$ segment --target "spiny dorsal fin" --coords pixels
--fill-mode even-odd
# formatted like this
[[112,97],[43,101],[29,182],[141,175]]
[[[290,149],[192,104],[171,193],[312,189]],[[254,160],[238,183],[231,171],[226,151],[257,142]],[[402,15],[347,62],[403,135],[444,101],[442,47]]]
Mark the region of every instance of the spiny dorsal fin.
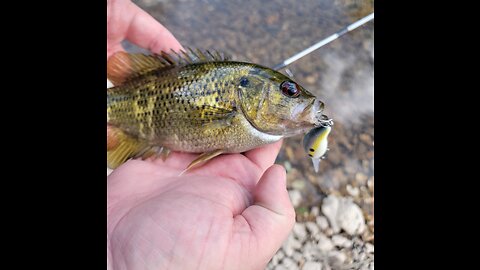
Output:
[[171,53],[162,52],[159,54],[148,55],[137,53],[118,52],[111,56],[107,63],[107,77],[115,86],[119,85],[128,80],[151,71],[157,69],[169,66],[183,65],[187,64],[220,61],[226,61],[231,60],[230,56],[214,50],[212,51],[202,51],[198,49],[194,50],[188,47],[186,51],[176,52],[172,50]]

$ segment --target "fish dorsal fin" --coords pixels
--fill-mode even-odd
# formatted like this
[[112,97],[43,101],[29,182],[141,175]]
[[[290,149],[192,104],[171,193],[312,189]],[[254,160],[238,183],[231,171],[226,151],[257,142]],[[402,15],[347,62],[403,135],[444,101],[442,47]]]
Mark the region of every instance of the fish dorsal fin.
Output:
[[153,70],[170,66],[174,66],[198,63],[221,61],[226,61],[231,60],[230,56],[214,50],[207,50],[203,51],[198,49],[194,50],[188,47],[185,52],[183,49],[179,52],[171,51],[171,53],[162,52],[159,54],[148,55],[140,53],[136,53],[118,52],[111,56],[107,63],[107,77],[115,86],[119,85],[128,80],[149,72]]
[[118,52],[111,56],[107,63],[107,78],[116,86],[121,84],[127,80],[137,77],[152,70],[164,67],[169,65],[169,63],[161,60],[160,58],[154,56],[137,53]]

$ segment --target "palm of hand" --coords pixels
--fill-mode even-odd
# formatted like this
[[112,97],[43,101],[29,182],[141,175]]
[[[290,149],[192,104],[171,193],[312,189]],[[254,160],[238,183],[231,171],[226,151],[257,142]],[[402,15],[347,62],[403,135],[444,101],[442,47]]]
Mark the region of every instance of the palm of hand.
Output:
[[131,160],[112,173],[107,181],[108,200],[107,204],[109,259],[117,269],[262,269],[280,246],[293,226],[295,213],[290,203],[285,186],[285,171],[277,165],[272,166],[281,143],[277,143],[242,154],[222,155],[210,161],[205,165],[179,177],[180,172],[194,159],[196,155],[173,153],[165,162],[161,160],[149,161]]

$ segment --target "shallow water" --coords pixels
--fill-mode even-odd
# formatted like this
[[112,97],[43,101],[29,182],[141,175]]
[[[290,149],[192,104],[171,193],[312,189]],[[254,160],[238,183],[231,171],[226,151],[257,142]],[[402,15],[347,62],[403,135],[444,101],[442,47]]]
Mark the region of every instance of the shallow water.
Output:
[[[318,204],[326,194],[335,193],[352,196],[364,211],[369,222],[371,233],[373,233],[373,143],[374,127],[373,90],[374,62],[373,33],[374,25],[372,21],[294,63],[289,66],[296,81],[325,102],[327,115],[335,120],[335,124],[329,137],[329,152],[320,165],[320,172],[315,174],[310,160],[304,152],[301,145],[302,136],[287,138],[276,162],[287,167],[288,188],[301,190],[304,199],[297,208],[297,219],[302,219],[302,213],[307,212],[310,207]],[[195,48],[215,49],[229,53],[237,60],[245,60],[268,66],[273,66],[351,23],[373,12],[373,1],[346,0],[260,1],[190,0],[167,1],[161,0],[140,0],[135,2],[158,20],[173,33],[182,45]],[[137,50],[129,44],[125,44],[128,50]]]

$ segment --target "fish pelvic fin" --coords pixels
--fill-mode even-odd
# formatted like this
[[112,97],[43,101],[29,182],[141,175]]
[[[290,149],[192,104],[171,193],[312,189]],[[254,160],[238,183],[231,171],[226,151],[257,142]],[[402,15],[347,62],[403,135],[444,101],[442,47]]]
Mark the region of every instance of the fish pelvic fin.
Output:
[[199,156],[188,165],[186,169],[181,172],[179,176],[183,175],[184,174],[194,168],[199,166],[199,165],[208,161],[221,154],[225,152],[223,149],[218,149],[220,150],[215,150],[210,152],[206,152],[202,154]]

